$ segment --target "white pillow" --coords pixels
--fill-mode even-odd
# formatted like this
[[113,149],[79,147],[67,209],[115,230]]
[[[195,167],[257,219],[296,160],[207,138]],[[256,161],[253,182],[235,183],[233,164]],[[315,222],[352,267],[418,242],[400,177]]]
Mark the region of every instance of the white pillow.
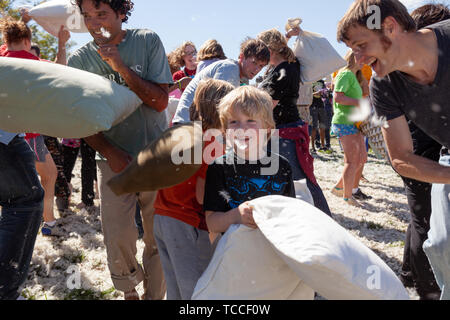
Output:
[[242,225],[232,225],[221,239],[218,244],[213,257],[207,269],[198,281],[191,300],[314,300],[314,291],[303,282],[276,253],[260,231],[251,229]]
[[142,103],[136,94],[127,88],[98,75],[77,69],[51,63],[32,60],[1,57],[0,62],[0,128],[9,132],[26,132],[37,133],[60,138],[81,138],[93,135],[99,132],[106,131],[123,120],[134,112]]
[[293,181],[294,183],[296,198],[300,200],[302,200],[312,205],[314,205],[314,201],[311,193],[307,185],[307,181],[308,180],[304,179],[303,180]]
[[393,271],[388,267],[384,261],[337,223],[321,211],[301,200],[279,196],[269,196],[251,201],[255,221],[266,238],[270,242],[277,253],[304,282],[325,298],[342,300],[381,299],[391,300],[396,299],[407,300],[409,297],[404,287]]
[[339,55],[326,38],[319,34],[301,30],[300,34],[297,39],[293,49],[296,56],[299,60],[301,65],[301,80],[304,82],[315,82],[329,75],[343,67],[346,66],[346,61]]
[[77,5],[71,2],[75,0],[51,0],[42,3],[30,9],[29,14],[44,30],[57,37],[61,26],[64,25],[67,30],[76,33],[87,33],[88,31],[85,25],[84,20]]
[[175,114],[179,103],[179,99],[173,97],[169,97],[168,105],[165,111],[167,116],[166,116],[168,124],[169,127],[172,122],[172,120]]

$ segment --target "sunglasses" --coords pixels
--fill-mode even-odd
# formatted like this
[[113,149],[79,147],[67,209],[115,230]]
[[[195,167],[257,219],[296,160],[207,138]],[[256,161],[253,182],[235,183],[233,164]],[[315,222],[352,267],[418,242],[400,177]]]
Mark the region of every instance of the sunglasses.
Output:
[[197,52],[195,49],[194,51],[186,52],[185,53],[186,56],[194,56],[198,53]]

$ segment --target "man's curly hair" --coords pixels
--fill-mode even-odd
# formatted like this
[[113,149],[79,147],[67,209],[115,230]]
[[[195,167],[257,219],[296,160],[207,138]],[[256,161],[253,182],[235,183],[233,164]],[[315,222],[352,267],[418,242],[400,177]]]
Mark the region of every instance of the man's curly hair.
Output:
[[[93,1],[96,8],[98,8],[101,2],[102,3],[109,5],[116,14],[125,14],[125,18],[121,21],[125,23],[128,21],[128,17],[131,16],[131,11],[133,10],[134,4],[131,0],[91,0]],[[76,5],[78,6],[81,12],[82,12],[82,7],[83,0],[75,0]]]

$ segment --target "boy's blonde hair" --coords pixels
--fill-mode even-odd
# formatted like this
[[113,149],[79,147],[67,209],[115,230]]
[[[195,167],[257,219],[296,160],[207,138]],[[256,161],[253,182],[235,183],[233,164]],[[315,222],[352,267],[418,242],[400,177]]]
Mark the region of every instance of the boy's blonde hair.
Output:
[[204,131],[211,129],[221,129],[221,124],[219,116],[218,107],[221,100],[224,97],[234,89],[232,85],[226,81],[213,79],[201,80],[195,93],[194,101],[191,107],[191,111],[195,110],[194,114],[191,113],[191,120],[202,120],[202,126]]
[[238,110],[250,118],[257,120],[262,120],[267,129],[275,129],[275,122],[273,116],[273,104],[271,96],[266,92],[252,86],[243,86],[235,89],[223,98],[219,106],[219,113],[222,130],[226,131],[228,128],[228,122],[232,117],[233,113]]

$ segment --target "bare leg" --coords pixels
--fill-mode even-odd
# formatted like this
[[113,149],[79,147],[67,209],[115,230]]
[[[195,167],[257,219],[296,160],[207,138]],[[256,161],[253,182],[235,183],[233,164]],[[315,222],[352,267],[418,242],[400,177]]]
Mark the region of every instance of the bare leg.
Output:
[[325,130],[324,128],[320,128],[320,135],[321,147],[324,148],[325,146]]
[[54,197],[55,185],[57,177],[57,169],[55,164],[50,154],[47,154],[45,158],[45,162],[36,162],[36,169],[41,179],[41,183],[45,191],[44,202],[44,206],[43,217],[45,222],[51,222],[56,220],[53,212],[54,202]]

